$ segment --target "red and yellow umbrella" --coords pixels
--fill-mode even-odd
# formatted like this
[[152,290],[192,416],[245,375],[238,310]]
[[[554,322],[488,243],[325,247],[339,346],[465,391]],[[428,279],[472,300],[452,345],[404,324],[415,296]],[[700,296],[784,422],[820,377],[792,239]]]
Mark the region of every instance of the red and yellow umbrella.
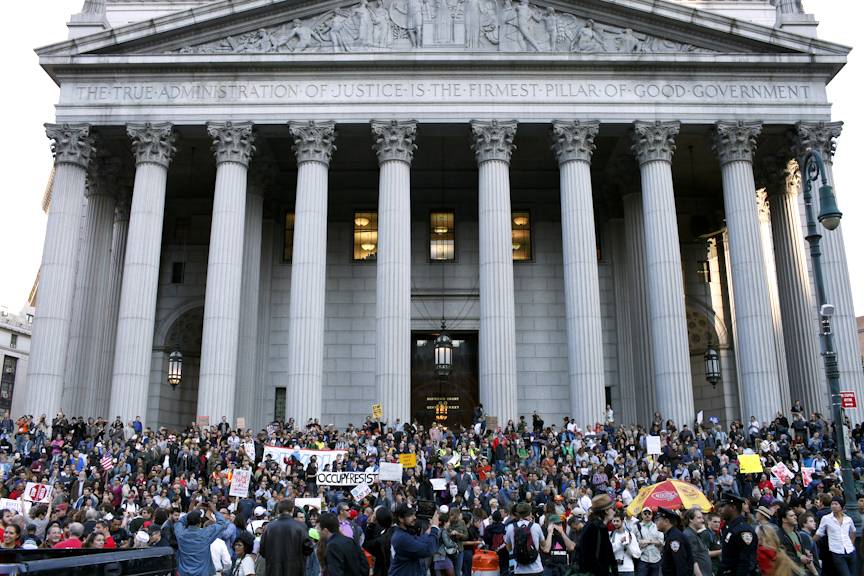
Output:
[[638,515],[645,507],[655,511],[659,507],[667,508],[672,510],[687,509],[697,506],[704,512],[712,511],[712,505],[700,490],[691,484],[675,480],[669,480],[642,488],[637,496],[627,508],[628,515],[633,516]]

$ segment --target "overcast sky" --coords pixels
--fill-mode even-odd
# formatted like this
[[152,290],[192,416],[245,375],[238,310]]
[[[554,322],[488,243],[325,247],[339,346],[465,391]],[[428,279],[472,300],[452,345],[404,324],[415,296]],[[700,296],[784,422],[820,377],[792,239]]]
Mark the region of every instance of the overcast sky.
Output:
[[[5,2],[3,8],[3,31],[0,35],[0,53],[4,54],[4,87],[0,92],[0,108],[4,113],[5,137],[0,138],[0,158],[4,185],[0,197],[0,304],[16,312],[24,305],[39,266],[47,217],[41,210],[41,201],[52,164],[50,149],[42,124],[53,121],[58,88],[39,67],[33,48],[67,39],[66,20],[81,8],[82,0],[34,0],[29,2]],[[864,246],[864,194],[860,178],[854,176],[855,165],[864,161],[864,107],[861,102],[864,83],[864,57],[860,48],[850,55],[848,65],[829,86],[829,97],[834,104],[833,119],[845,121],[843,134],[838,143],[834,172],[840,207],[844,214],[842,229],[846,243],[857,315],[864,315],[864,260],[857,251]],[[853,0],[805,0],[805,8],[814,12],[820,22],[819,33],[821,38],[850,46],[861,46],[862,3]]]

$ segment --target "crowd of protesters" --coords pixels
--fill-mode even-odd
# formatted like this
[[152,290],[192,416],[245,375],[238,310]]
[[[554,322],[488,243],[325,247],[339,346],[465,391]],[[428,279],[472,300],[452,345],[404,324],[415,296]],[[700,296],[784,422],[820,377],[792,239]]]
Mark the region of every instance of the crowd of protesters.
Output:
[[[58,415],[0,420],[0,497],[19,502],[28,481],[53,487],[49,500],[19,512],[12,505],[2,510],[0,548],[173,548],[180,575],[238,574],[333,576],[365,574],[468,576],[478,550],[495,552],[503,575],[509,566],[517,574],[567,574],[712,575],[859,574],[861,537],[842,510],[843,492],[864,496],[864,431],[859,423],[851,429],[851,453],[856,485],[843,487],[836,461],[832,423],[796,403],[786,415],[779,412],[772,422],[676,423],[657,415],[648,427],[618,425],[610,408],[605,422],[583,427],[567,417],[555,426],[536,414],[490,427],[480,405],[470,428],[373,421],[340,429],[317,422],[273,422],[260,432],[233,428],[224,417],[215,427],[192,424],[184,430],[150,429],[138,418],[130,422]],[[642,488],[670,478],[695,485],[715,506],[715,511],[644,509],[631,518],[624,511]],[[402,481],[379,482],[358,502],[347,487],[317,485],[317,472],[376,471],[382,462],[399,462],[400,454],[416,454],[417,468],[404,468]],[[325,465],[289,457],[280,462],[265,454],[265,446],[346,452]],[[242,468],[252,473],[247,497],[229,496],[232,476]],[[758,454],[764,473],[741,474],[738,456]],[[784,463],[793,476],[783,483],[770,472],[777,463]],[[660,454],[648,454],[647,436],[660,438]],[[296,506],[295,501],[319,497],[320,506]],[[859,511],[864,512],[864,497],[858,498]]]

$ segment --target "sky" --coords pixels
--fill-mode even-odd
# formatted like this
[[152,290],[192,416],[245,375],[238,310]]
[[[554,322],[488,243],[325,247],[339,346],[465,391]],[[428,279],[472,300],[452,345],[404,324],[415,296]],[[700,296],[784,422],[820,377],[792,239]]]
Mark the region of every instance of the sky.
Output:
[[[66,23],[70,15],[80,10],[83,0],[36,0],[29,2],[8,2],[4,4],[0,51],[4,56],[4,89],[0,90],[0,110],[4,111],[5,137],[0,138],[0,172],[3,176],[3,185],[0,190],[0,303],[14,313],[24,306],[39,267],[47,217],[41,210],[41,202],[52,165],[51,149],[41,124],[53,121],[59,89],[41,69],[32,49],[67,39]],[[833,119],[845,121],[843,135],[839,138],[834,164],[834,174],[839,206],[845,215],[841,227],[847,249],[856,316],[864,315],[864,258],[858,256],[857,248],[864,246],[864,196],[859,189],[861,180],[855,178],[854,167],[864,154],[864,107],[860,103],[864,81],[864,48],[860,39],[864,5],[854,0],[804,0],[805,10],[816,13],[820,38],[853,47],[847,66],[829,85],[828,93],[833,106]]]

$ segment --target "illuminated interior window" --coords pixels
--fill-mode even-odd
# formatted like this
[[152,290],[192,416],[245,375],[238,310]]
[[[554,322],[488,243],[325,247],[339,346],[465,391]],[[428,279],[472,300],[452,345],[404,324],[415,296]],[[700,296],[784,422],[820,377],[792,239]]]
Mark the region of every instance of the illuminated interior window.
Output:
[[455,260],[455,217],[454,212],[430,212],[430,259],[434,261],[451,261]]
[[293,250],[295,215],[293,212],[286,212],[285,216],[284,233],[283,262],[291,262],[292,258]]
[[285,421],[286,407],[286,387],[276,387],[275,392],[274,415],[274,420],[281,421]]
[[377,212],[373,211],[365,211],[363,212],[355,212],[353,220],[354,231],[353,238],[353,259],[356,261],[375,261],[377,253]]
[[511,220],[513,261],[528,261],[532,258],[531,235],[531,226],[530,213],[527,211],[513,211]]

